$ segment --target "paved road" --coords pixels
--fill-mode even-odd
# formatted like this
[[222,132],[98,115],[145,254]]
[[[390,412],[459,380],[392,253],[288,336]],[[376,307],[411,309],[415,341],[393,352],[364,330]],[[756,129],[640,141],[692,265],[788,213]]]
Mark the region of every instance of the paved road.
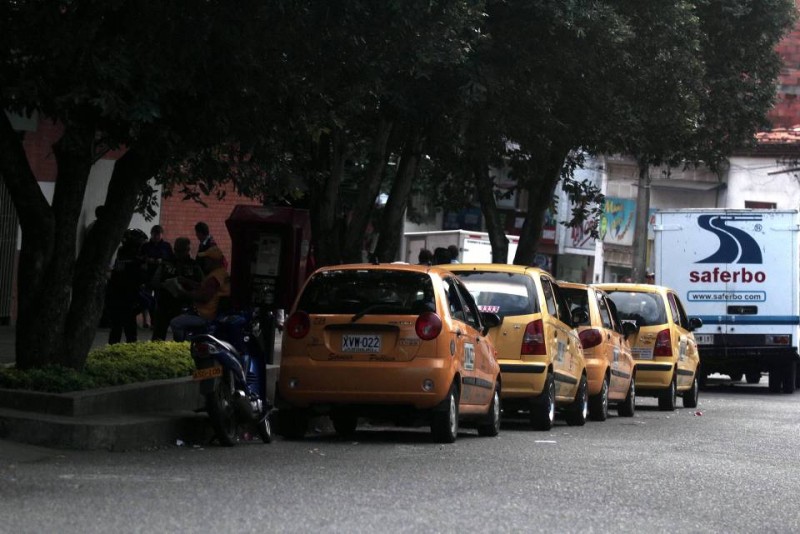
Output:
[[185,446],[124,453],[57,451],[0,442],[0,532],[232,532],[347,532],[476,531],[633,532],[800,532],[797,496],[800,492],[799,432],[800,395],[770,395],[763,378],[760,385],[713,386],[701,394],[701,409],[659,413],[654,399],[641,399],[635,419],[617,418],[575,429],[560,422],[549,434],[530,431],[520,422],[505,423],[499,438],[479,438],[473,430],[463,430],[454,446],[433,444],[426,430],[361,429],[353,439],[343,441],[330,434],[317,434],[301,442],[277,441],[271,445],[245,441],[235,448]]

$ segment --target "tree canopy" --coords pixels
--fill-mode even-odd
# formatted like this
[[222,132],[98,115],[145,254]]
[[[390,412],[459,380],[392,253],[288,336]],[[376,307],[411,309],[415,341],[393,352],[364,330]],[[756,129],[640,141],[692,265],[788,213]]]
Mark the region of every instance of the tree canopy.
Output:
[[[43,196],[24,153],[22,137],[0,113],[0,176],[19,214],[22,237],[18,285],[17,363],[21,368],[56,363],[78,368],[84,365],[102,303],[105,269],[133,213],[153,178],[190,196],[228,181],[245,194],[271,201],[289,198],[312,208],[314,245],[319,265],[361,260],[365,230],[371,223],[380,234],[374,253],[383,261],[394,261],[411,192],[451,205],[479,201],[492,239],[494,261],[506,261],[507,249],[491,168],[506,165],[528,205],[516,263],[532,263],[545,212],[559,183],[588,206],[599,192],[571,178],[581,154],[626,153],[642,165],[685,162],[716,166],[737,147],[749,141],[771,103],[779,63],[773,48],[793,20],[792,0],[672,0],[653,2],[630,0],[411,0],[407,1],[211,0],[191,5],[147,0],[14,0],[0,5],[0,107],[58,123],[64,132],[52,148],[59,172],[52,203]],[[92,163],[114,148],[125,152],[115,165],[106,200],[108,215],[98,220],[75,257],[77,225]],[[386,205],[376,212],[376,197],[388,194]]]

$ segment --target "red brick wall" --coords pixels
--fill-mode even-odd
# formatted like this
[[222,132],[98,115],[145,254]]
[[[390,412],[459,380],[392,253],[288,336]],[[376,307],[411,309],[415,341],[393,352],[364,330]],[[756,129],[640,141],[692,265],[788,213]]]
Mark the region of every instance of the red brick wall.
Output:
[[160,224],[164,227],[166,239],[173,243],[175,238],[183,236],[191,238],[192,243],[192,253],[195,253],[198,245],[193,226],[200,221],[206,222],[212,235],[230,262],[231,244],[225,221],[230,215],[234,207],[239,204],[260,205],[260,202],[241,196],[234,192],[232,186],[225,187],[226,194],[223,200],[217,200],[215,196],[202,198],[209,207],[205,207],[191,200],[184,201],[179,194],[162,199],[160,215]]
[[[774,127],[789,128],[800,125],[800,22],[799,20],[793,31],[786,36],[776,48],[783,61],[784,65],[779,77],[778,100],[775,106],[768,116]],[[796,4],[800,10],[800,0],[795,0]]]

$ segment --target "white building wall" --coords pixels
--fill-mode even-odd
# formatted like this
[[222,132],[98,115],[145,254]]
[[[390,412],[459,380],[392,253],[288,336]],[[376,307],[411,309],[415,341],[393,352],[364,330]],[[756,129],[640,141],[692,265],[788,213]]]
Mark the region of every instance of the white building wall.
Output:
[[786,172],[790,167],[780,163],[775,159],[760,157],[735,157],[730,159],[730,168],[728,178],[728,187],[721,195],[721,202],[720,207],[735,208],[745,208],[745,201],[769,202],[774,203],[777,209],[798,209],[800,205],[800,179],[797,172]]

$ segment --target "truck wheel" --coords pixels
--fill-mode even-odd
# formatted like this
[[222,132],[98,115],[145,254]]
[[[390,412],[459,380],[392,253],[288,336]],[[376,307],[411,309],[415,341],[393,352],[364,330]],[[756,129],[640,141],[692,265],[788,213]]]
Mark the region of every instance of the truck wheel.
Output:
[[759,372],[749,372],[745,374],[747,384],[757,384],[760,382],[761,378],[761,373]]
[[352,436],[356,431],[358,423],[358,418],[355,414],[348,412],[337,412],[330,415],[333,427],[336,433],[340,436],[345,437]]
[[552,428],[555,417],[555,385],[553,373],[548,373],[542,393],[537,398],[533,399],[530,412],[530,422],[533,429],[543,431],[548,431]]
[[660,392],[658,396],[658,406],[660,411],[674,411],[677,403],[676,395],[677,397],[675,377],[674,374],[668,388]]
[[587,420],[589,408],[588,405],[588,384],[586,376],[582,374],[579,384],[578,390],[576,394],[575,399],[569,408],[565,415],[566,422],[570,426],[584,426]]
[[775,393],[780,393],[782,388],[782,377],[778,367],[774,367],[769,370],[768,375],[768,387],[770,392]]
[[735,373],[728,374],[732,382],[739,382],[741,381],[743,377],[743,373],[739,372]]
[[608,416],[608,392],[609,386],[608,381],[608,377],[604,377],[600,392],[589,399],[589,414],[591,419],[595,421],[605,421]]
[[629,389],[624,402],[618,405],[618,415],[624,417],[633,417],[635,413],[635,400],[636,396],[635,383],[635,376],[631,378]]
[[699,391],[699,387],[698,380],[697,376],[695,375],[690,389],[683,393],[682,398],[683,407],[688,408],[696,408],[698,404]]
[[796,362],[792,361],[786,365],[784,370],[783,377],[783,392],[787,394],[791,394],[795,392],[796,388],[796,384],[797,366]]

